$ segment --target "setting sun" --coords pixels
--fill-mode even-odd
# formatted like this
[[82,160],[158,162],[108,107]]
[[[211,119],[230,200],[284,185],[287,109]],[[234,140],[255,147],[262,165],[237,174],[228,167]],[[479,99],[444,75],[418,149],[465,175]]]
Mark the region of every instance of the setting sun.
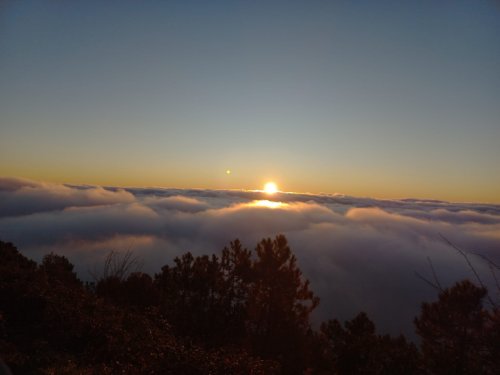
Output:
[[265,192],[268,194],[273,194],[277,192],[278,190],[278,189],[277,185],[273,182],[269,182],[265,184],[264,188],[264,192]]

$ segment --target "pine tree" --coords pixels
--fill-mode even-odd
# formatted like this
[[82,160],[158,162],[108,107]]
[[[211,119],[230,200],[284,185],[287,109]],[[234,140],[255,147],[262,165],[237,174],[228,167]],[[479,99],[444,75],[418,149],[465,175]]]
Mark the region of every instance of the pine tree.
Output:
[[433,303],[423,303],[420,316],[415,319],[416,332],[422,339],[421,347],[426,367],[436,374],[484,374],[488,372],[485,366],[484,353],[487,352],[484,344],[485,326],[488,316],[487,311],[483,309],[482,302],[487,293],[486,289],[476,286],[469,281],[465,280],[448,289],[441,292],[438,301]]
[[309,315],[317,307],[319,300],[309,288],[309,281],[303,279],[302,274],[297,265],[297,260],[290,250],[285,236],[279,234],[274,240],[264,239],[256,246],[256,257],[252,265],[254,277],[249,296],[248,305],[248,319],[247,328],[256,354],[268,358],[280,359],[285,373],[291,373],[300,372],[306,362],[304,346],[310,331]]

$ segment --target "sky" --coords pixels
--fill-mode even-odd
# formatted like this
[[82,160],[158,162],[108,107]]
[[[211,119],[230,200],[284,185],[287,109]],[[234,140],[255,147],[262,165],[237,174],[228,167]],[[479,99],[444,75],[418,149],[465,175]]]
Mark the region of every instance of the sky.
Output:
[[266,181],[275,181],[284,192],[339,193],[355,196],[385,198],[428,198],[462,202],[500,203],[500,7],[498,1],[160,1],[91,1],[77,2],[28,0],[0,2],[0,176],[20,177],[51,182],[116,186],[227,189],[260,189]]
[[56,184],[16,178],[0,178],[0,240],[13,242],[24,255],[39,262],[49,251],[66,256],[74,265],[79,277],[84,280],[92,280],[91,274],[101,274],[105,256],[112,250],[117,252],[132,251],[142,265],[141,272],[158,273],[164,264],[173,264],[173,258],[189,251],[196,255],[219,254],[232,240],[239,238],[245,247],[252,250],[262,238],[285,234],[305,278],[311,281],[311,289],[321,299],[313,317],[313,324],[330,319],[349,320],[363,310],[374,320],[380,333],[405,334],[414,337],[413,318],[419,314],[421,302],[436,300],[438,292],[424,280],[435,282],[432,269],[443,288],[451,287],[454,282],[467,278],[479,282],[463,257],[445,241],[449,241],[467,253],[483,284],[489,287],[491,299],[500,302],[500,291],[494,284],[500,277],[500,271],[490,266],[481,255],[500,265],[500,205],[444,202],[433,200],[384,200],[336,195],[277,193],[272,195],[256,191],[146,188],[108,188],[100,186]]

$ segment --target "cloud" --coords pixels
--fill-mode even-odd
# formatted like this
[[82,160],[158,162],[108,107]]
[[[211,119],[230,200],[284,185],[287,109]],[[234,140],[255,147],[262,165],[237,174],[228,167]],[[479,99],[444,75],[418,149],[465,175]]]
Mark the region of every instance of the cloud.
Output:
[[101,187],[81,187],[77,188],[65,185],[42,183],[23,179],[13,178],[0,178],[0,217],[5,217],[23,215],[42,212],[59,210],[73,206],[79,206],[84,207],[129,202],[134,202],[134,197],[131,193],[121,189],[115,191],[107,190]]
[[146,198],[143,203],[155,209],[159,209],[174,210],[186,212],[197,212],[205,210],[210,207],[207,203],[195,198],[179,195],[162,198],[155,197],[151,198]]
[[438,221],[459,224],[469,223],[492,224],[496,224],[500,223],[500,216],[497,214],[491,214],[483,212],[478,212],[468,208],[463,210],[453,211],[444,208],[440,208],[429,211],[416,211],[412,213],[412,216],[418,218],[434,221]]
[[[272,237],[279,233],[286,235],[303,271],[322,300],[314,318],[318,321],[334,317],[347,320],[363,309],[373,317],[382,332],[412,333],[412,319],[418,312],[421,301],[434,299],[437,293],[416,276],[416,272],[430,278],[429,257],[442,283],[447,286],[462,278],[473,276],[462,258],[440,238],[441,234],[463,248],[481,253],[500,263],[500,207],[496,205],[413,200],[381,200],[343,196],[279,193],[271,197],[259,191],[190,190],[151,188],[122,189],[111,187],[63,185],[0,177],[0,239],[14,242],[25,254],[38,260],[50,251],[64,254],[74,263],[81,277],[88,278],[88,270],[97,267],[109,250],[133,250],[144,261],[144,270],[154,273],[175,257],[189,250],[196,254],[219,252],[231,240],[238,238],[251,249],[262,237]],[[477,256],[471,258],[486,283],[491,283],[489,271]]]

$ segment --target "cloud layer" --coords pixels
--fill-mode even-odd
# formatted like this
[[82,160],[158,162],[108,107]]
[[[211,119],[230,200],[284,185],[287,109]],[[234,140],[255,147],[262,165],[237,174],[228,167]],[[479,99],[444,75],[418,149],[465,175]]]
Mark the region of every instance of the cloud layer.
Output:
[[[333,317],[347,320],[363,309],[375,320],[381,332],[412,332],[411,322],[418,310],[421,301],[435,298],[436,292],[418,277],[416,273],[432,278],[428,258],[431,260],[442,284],[449,285],[459,279],[473,276],[463,259],[442,240],[441,235],[470,252],[479,252],[500,264],[500,205],[451,203],[431,200],[381,200],[334,195],[318,195],[279,193],[271,197],[256,191],[227,191],[144,188],[122,188],[51,184],[15,178],[0,178],[0,239],[14,242],[24,254],[38,260],[50,250],[65,255],[75,264],[82,278],[88,278],[88,271],[98,266],[109,250],[132,250],[144,261],[144,271],[155,272],[175,257],[189,250],[196,254],[218,252],[231,240],[238,238],[248,247],[252,247],[262,238],[282,233],[286,235],[304,273],[311,281],[313,289],[322,299],[315,317],[317,321]],[[487,284],[493,283],[489,268],[474,255],[472,260]]]

